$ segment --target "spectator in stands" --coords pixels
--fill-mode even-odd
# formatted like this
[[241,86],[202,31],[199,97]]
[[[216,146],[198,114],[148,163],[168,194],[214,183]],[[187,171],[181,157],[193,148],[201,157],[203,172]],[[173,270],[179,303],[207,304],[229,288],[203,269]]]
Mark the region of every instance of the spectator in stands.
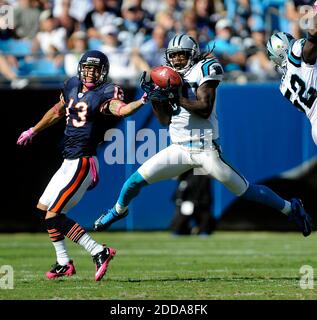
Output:
[[107,55],[110,64],[109,75],[112,81],[118,84],[126,84],[135,85],[142,71],[138,71],[135,65],[131,59],[131,55],[132,49],[121,45],[118,38],[119,29],[113,25],[108,25],[103,27],[100,31],[102,36],[103,44],[100,48],[100,50]]
[[106,9],[110,12],[113,12],[115,15],[119,17],[121,13],[121,5],[122,1],[120,0],[105,0]]
[[33,39],[39,30],[39,25],[40,9],[31,7],[31,0],[18,0],[17,5],[14,9],[14,13],[15,33],[18,38],[23,39]]
[[35,53],[39,53],[39,51],[45,54],[51,54],[52,47],[56,49],[58,52],[63,53],[67,50],[66,41],[66,29],[62,27],[59,27],[57,19],[53,16],[51,10],[46,10],[41,13],[40,18],[40,32],[36,36],[33,41],[33,46],[32,51]]
[[22,78],[18,78],[17,74],[10,65],[5,56],[1,55],[1,51],[0,54],[0,74],[5,78],[11,82],[11,88],[14,89],[21,89],[27,86],[29,82],[27,79]]
[[144,41],[147,34],[152,27],[147,19],[145,19],[146,13],[142,8],[139,1],[135,0],[124,0],[121,7],[121,15],[123,19],[122,24],[120,27],[120,32],[118,36],[121,43],[123,47],[128,48],[139,48]]
[[246,59],[246,55],[243,51],[243,47],[233,41],[232,24],[230,20],[226,19],[220,19],[216,24],[215,28],[216,34],[214,41],[210,41],[207,45],[208,48],[211,49],[215,46],[214,53],[220,61],[225,71],[230,74],[230,78],[234,79],[236,77],[240,76],[245,69]]
[[149,67],[144,70],[148,71],[152,68],[156,66],[163,65],[165,64],[165,50],[167,43],[167,33],[165,29],[160,25],[156,25],[152,32],[152,36],[151,39],[144,43],[139,50],[139,53]]
[[206,47],[206,46],[209,41],[206,41],[206,37],[198,31],[197,27],[195,26],[197,25],[196,21],[197,17],[195,13],[192,9],[187,9],[183,11],[182,22],[181,30],[177,33],[185,33],[191,36],[195,35],[194,36],[194,39],[198,42],[200,47],[202,48]]
[[168,40],[172,38],[176,33],[177,31],[181,26],[182,25],[176,26],[174,21],[173,16],[170,12],[166,11],[161,11],[157,13],[155,17],[155,25],[159,25],[165,29],[166,31],[167,29],[167,36],[166,36]]
[[220,5],[219,1],[198,0],[194,0],[192,9],[196,16],[196,26],[199,31],[200,35],[200,41],[207,42],[211,40],[214,36],[215,32],[214,33],[215,22],[221,18],[220,11],[222,14],[223,9]]
[[195,13],[192,9],[187,9],[182,12],[181,26],[180,33],[187,33],[187,31],[193,29],[197,29],[196,24],[197,26],[197,17]]
[[[70,5],[69,12],[70,16],[74,18],[81,23],[83,22],[89,12],[94,8],[92,0],[72,0],[70,1]],[[61,14],[62,10],[62,6],[63,0],[54,0],[54,5],[52,9],[53,10],[53,14],[56,18],[57,17]]]
[[62,1],[61,12],[56,17],[58,21],[60,27],[64,27],[66,31],[66,35],[67,39],[76,31],[80,30],[80,25],[78,21],[73,17],[70,14],[70,10],[71,0],[64,0]]
[[154,0],[147,0],[142,2],[142,7],[148,11],[152,16],[155,16],[158,12],[165,11],[166,11],[172,14],[174,21],[180,21],[182,17],[183,12],[184,8],[185,10],[184,1],[174,0],[164,0],[160,1]]
[[67,76],[70,77],[77,75],[78,69],[77,71],[78,64],[83,53],[87,51],[88,49],[88,41],[87,34],[83,31],[75,31],[70,37],[68,41],[68,51],[65,56],[64,61],[64,68]]
[[243,38],[250,36],[251,32],[257,30],[264,30],[264,22],[263,3],[259,0],[226,0],[224,1],[227,11],[227,16],[228,20],[232,21],[234,31],[238,34]]
[[114,24],[114,20],[117,16],[112,12],[107,10],[105,0],[93,0],[94,8],[94,9],[87,14],[84,20],[84,26],[87,32],[89,38],[92,38],[101,39],[100,29],[104,26],[110,25]]
[[245,38],[243,41],[243,45],[244,51],[247,57],[246,66],[246,71],[249,72],[253,79],[262,80],[275,79],[277,75],[272,64],[267,56],[267,52],[265,40],[265,30],[257,31],[251,32],[251,37]]
[[[53,6],[53,4],[51,0],[31,0],[31,7],[34,8],[38,9],[41,12],[47,10],[52,10]],[[56,2],[56,0],[54,0],[54,5]]]
[[179,23],[181,23],[184,7],[181,5],[179,0],[164,0],[163,3],[161,10],[161,11],[165,11],[170,13],[171,14],[173,19],[176,26],[177,27]]

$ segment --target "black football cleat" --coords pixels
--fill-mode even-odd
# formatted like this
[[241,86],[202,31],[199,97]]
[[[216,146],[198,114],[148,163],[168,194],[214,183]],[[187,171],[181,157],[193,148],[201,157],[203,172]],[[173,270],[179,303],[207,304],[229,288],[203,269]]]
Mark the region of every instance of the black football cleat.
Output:
[[96,281],[100,281],[102,279],[106,272],[110,261],[115,255],[116,254],[116,250],[113,248],[104,246],[104,250],[94,256],[93,255],[93,260],[96,265],[96,269],[95,278]]
[[46,273],[46,277],[49,279],[53,279],[64,276],[71,276],[77,273],[76,272],[72,259],[67,264],[63,266],[57,263],[53,265],[51,270],[47,272]]

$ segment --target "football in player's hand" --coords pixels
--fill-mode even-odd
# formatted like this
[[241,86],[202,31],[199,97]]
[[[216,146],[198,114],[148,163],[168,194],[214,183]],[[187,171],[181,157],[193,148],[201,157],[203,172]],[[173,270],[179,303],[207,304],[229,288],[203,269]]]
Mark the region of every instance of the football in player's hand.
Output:
[[174,70],[170,67],[166,66],[159,66],[152,69],[150,75],[151,78],[154,83],[161,88],[167,88],[169,84],[172,87],[179,87],[182,83],[182,79],[180,75]]

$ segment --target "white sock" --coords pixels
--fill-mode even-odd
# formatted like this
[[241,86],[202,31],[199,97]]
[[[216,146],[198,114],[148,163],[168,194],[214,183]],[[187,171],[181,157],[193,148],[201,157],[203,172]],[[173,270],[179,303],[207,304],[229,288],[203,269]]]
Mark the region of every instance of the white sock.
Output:
[[123,214],[127,211],[128,207],[121,206],[118,202],[117,202],[115,206],[116,212],[119,214]]
[[89,234],[85,233],[78,241],[77,243],[81,245],[93,256],[100,252],[104,250],[104,247],[100,244],[99,244],[94,240],[93,240]]
[[62,265],[63,266],[67,264],[70,260],[69,256],[68,255],[65,240],[64,238],[63,240],[52,242],[55,248],[56,252],[57,260],[58,264]]
[[285,205],[283,209],[280,211],[283,213],[286,215],[287,215],[292,211],[291,207],[291,203],[289,201],[285,201]]

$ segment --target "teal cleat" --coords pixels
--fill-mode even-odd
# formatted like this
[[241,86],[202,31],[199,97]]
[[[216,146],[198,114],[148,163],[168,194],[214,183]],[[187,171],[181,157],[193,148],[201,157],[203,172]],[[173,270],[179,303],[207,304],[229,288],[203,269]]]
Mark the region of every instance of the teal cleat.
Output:
[[119,220],[120,220],[128,215],[128,209],[125,213],[121,214],[117,213],[114,207],[113,209],[109,209],[107,213],[103,214],[95,221],[94,226],[94,230],[96,231],[105,230],[109,228],[113,223]]

